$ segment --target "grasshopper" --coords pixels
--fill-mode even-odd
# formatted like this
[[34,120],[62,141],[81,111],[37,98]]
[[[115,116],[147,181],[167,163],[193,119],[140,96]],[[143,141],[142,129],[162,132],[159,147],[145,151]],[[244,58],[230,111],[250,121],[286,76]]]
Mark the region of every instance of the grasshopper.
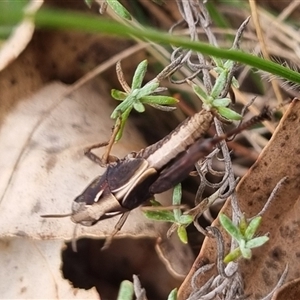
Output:
[[73,202],[72,209],[71,220],[75,223],[87,226],[91,226],[104,219],[118,215],[122,215],[115,227],[114,234],[121,229],[130,211],[143,204],[155,195],[163,192],[173,187],[187,177],[193,169],[196,162],[210,153],[215,145],[229,137],[240,132],[254,124],[270,118],[270,112],[266,107],[259,116],[254,117],[244,124],[228,133],[217,137],[202,140],[203,135],[207,132],[213,121],[214,115],[211,111],[202,110],[184,121],[174,130],[164,138],[156,143],[145,148],[137,152],[133,152],[121,159],[109,164],[104,174],[95,178],[92,182]]

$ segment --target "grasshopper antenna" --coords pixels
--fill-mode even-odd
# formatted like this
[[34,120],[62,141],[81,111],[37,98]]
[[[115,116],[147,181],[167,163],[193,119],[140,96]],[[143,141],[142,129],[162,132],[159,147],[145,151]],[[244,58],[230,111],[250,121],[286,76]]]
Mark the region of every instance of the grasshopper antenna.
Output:
[[[78,224],[76,224],[74,228],[74,230],[72,236],[71,246],[73,251],[77,253],[76,234],[78,226]],[[39,217],[46,218],[60,218],[69,217],[73,215],[72,213],[67,213],[69,214],[50,214],[42,215]]]
[[[42,215],[39,217],[46,218],[60,218],[69,217],[73,215],[72,213],[67,213],[69,214],[50,214]],[[73,251],[77,253],[76,234],[78,226],[78,224],[76,224],[74,228],[73,234],[72,237],[71,246]]]

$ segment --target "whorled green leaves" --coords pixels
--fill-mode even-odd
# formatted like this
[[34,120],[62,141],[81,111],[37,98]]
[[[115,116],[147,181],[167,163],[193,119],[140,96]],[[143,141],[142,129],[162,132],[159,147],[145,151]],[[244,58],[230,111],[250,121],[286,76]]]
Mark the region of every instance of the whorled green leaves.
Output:
[[[214,59],[216,66],[214,69],[218,76],[210,93],[208,93],[198,86],[190,81],[187,82],[192,86],[194,93],[199,97],[203,104],[203,108],[207,110],[215,110],[220,116],[229,120],[241,120],[242,116],[234,111],[228,107],[232,102],[230,98],[220,98],[220,96],[226,87],[230,72],[234,66],[234,63],[228,59],[225,63],[220,59]],[[235,87],[238,87],[238,83],[234,76],[231,80],[231,84]]]
[[236,240],[239,246],[232,251],[224,258],[224,262],[229,263],[227,262],[233,261],[241,257],[246,259],[250,259],[252,255],[252,251],[251,249],[259,247],[266,243],[269,239],[269,237],[265,235],[263,236],[253,238],[256,232],[260,225],[262,218],[259,216],[254,218],[248,223],[244,216],[240,221],[238,225],[233,224],[233,223],[225,214],[220,214],[219,219],[222,226],[230,235],[230,236]]
[[[155,79],[149,82],[142,86],[143,82],[147,69],[147,60],[143,60],[137,67],[135,72],[133,76],[131,87],[129,87],[123,78],[122,70],[119,76],[120,82],[124,90],[125,91],[121,91],[113,89],[111,92],[111,95],[115,100],[122,101],[115,109],[111,114],[111,118],[114,119],[121,118],[121,125],[118,133],[116,137],[116,142],[121,138],[124,126],[131,111],[133,109],[140,113],[144,112],[145,108],[144,105],[146,104],[154,107],[160,109],[165,110],[165,106],[172,106],[176,104],[178,100],[172,97],[168,96],[158,95],[154,95],[154,94],[159,86],[159,82]],[[174,107],[171,108],[175,109]]]

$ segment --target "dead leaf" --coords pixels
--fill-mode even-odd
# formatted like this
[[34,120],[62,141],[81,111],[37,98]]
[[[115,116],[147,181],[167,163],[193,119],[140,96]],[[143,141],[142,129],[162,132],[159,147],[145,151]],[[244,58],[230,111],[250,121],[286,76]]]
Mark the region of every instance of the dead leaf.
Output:
[[300,278],[295,279],[285,284],[279,289],[278,289],[274,295],[273,294],[272,300],[295,300],[299,299],[300,291]]
[[[275,198],[264,215],[260,232],[263,234],[268,232],[270,237],[269,242],[263,246],[254,250],[253,256],[250,261],[240,260],[239,265],[245,284],[245,295],[251,295],[251,299],[260,299],[272,291],[288,263],[289,268],[286,281],[299,277],[299,261],[298,256],[300,245],[299,237],[300,233],[299,221],[300,209],[300,137],[300,101],[294,101],[284,115],[272,138],[261,154],[257,161],[242,179],[237,188],[237,196],[241,209],[248,218],[254,216],[261,210],[275,186],[283,177],[288,176],[288,180],[277,193]],[[213,239],[206,238],[200,253],[184,283],[181,287],[179,299],[186,299],[191,291],[191,279],[195,271],[204,264],[216,262],[216,245]],[[213,273],[209,272],[197,278],[197,286],[202,286]],[[229,199],[221,211],[227,215],[232,214]],[[227,234],[222,230],[226,246],[230,245],[230,240]],[[212,224],[221,229],[218,220]]]

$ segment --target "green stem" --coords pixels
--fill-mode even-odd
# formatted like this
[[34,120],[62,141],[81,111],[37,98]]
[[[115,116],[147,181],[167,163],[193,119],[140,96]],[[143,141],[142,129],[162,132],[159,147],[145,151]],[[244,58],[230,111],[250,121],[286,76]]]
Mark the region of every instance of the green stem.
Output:
[[[200,52],[208,55],[236,61],[284,78],[295,83],[300,83],[300,75],[299,73],[273,62],[265,60],[256,56],[245,53],[238,50],[217,48],[205,43],[197,42],[193,42],[185,38],[170,35],[162,32],[147,28],[138,29],[120,24],[116,22],[95,16],[76,12],[72,12],[57,10],[42,9],[34,16],[26,15],[29,17],[34,17],[36,25],[44,28],[69,29],[113,35],[128,38],[135,36],[143,40],[150,40],[154,42],[168,45],[169,44]],[[20,21],[22,18],[22,14],[11,9],[5,11],[5,14],[0,14],[0,24],[3,20],[4,22]]]

